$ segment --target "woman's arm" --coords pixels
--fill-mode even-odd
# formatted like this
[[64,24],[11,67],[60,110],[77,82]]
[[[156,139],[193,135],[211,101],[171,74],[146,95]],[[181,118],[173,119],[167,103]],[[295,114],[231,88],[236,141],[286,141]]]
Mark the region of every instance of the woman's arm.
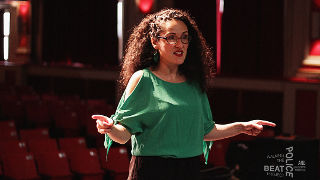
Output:
[[92,118],[95,119],[96,119],[96,125],[99,133],[102,134],[108,134],[109,137],[114,141],[121,144],[124,144],[130,139],[131,135],[129,131],[126,128],[119,124],[114,125],[113,122],[113,120],[105,116],[99,115],[93,115]]
[[263,129],[263,125],[275,127],[277,125],[271,122],[260,120],[251,120],[253,121],[245,122],[238,122],[222,125],[219,124],[215,124],[215,126],[209,133],[204,136],[204,140],[207,141],[212,141],[231,137],[243,133],[254,136],[257,136]]
[[[96,119],[97,129],[100,134],[108,134],[108,135],[112,140],[121,144],[124,144],[130,139],[131,135],[129,131],[124,127],[120,124],[118,124],[114,125],[113,120],[105,116],[99,115],[93,115],[91,118]],[[125,100],[130,96],[137,85],[143,74],[143,70],[139,70],[132,75],[125,90]]]

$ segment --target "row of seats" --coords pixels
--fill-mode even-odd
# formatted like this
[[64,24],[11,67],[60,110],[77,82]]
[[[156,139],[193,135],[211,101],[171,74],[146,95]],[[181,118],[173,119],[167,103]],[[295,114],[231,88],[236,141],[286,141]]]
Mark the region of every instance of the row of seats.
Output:
[[22,139],[20,140],[37,139],[48,138],[50,137],[48,128],[43,128],[25,129],[19,129],[18,131],[13,120],[7,120],[5,121],[0,121],[0,140],[5,140]]
[[[0,179],[74,179],[80,177],[84,179],[113,179],[120,180],[128,177],[129,160],[126,146],[115,146],[111,148],[109,152],[108,161],[106,161],[106,151],[103,147],[103,136],[97,133],[95,120],[91,119],[91,114],[104,114],[110,116],[114,110],[113,106],[107,104],[105,100],[93,99],[83,100],[76,96],[57,96],[53,94],[38,94],[34,92],[32,88],[7,88],[1,85],[0,90]],[[99,141],[99,146],[93,141]]]
[[74,136],[85,135],[96,136],[95,121],[91,119],[91,114],[104,114],[110,116],[114,111],[114,106],[109,104],[104,100],[100,99],[90,99],[84,100],[77,96],[59,96],[52,94],[38,94],[32,91],[27,93],[20,94],[5,90],[0,91],[0,119],[13,119],[19,128],[34,127],[44,127],[58,129],[62,136]]
[[26,138],[22,140],[15,139],[7,140],[0,140],[0,152],[1,164],[3,167],[3,172],[1,168],[0,170],[3,174],[3,176],[15,179],[24,179],[49,176],[47,177],[68,177],[81,176],[93,178],[92,176],[99,179],[105,175],[104,171],[112,172],[113,176],[116,177],[125,179],[128,173],[129,160],[127,150],[125,146],[116,147],[110,148],[108,161],[106,161],[106,150],[103,148],[88,148],[84,137],[65,138],[53,139],[46,135],[37,135],[37,132],[41,132],[41,128],[27,131],[28,132],[33,132],[28,134],[29,135],[33,134],[35,136],[23,136]]
[[55,151],[62,150],[69,153],[70,152],[74,151],[76,149],[82,149],[87,148],[84,137],[75,137],[73,138],[60,138],[57,140],[52,138],[42,139],[17,140],[1,140],[0,143],[0,155],[3,155],[11,153],[32,152],[36,154],[39,153],[51,151]]
[[128,168],[129,162],[126,148],[123,147],[110,148],[108,161],[105,161],[106,150],[102,148],[97,149],[91,148],[76,149],[71,153],[67,153],[63,151],[48,151],[35,154],[30,152],[9,153],[1,157],[0,175],[6,178],[17,179],[27,179],[48,178],[61,178],[72,179],[76,177],[81,177],[81,179],[104,179],[108,173],[110,179],[118,179],[116,180],[126,179],[128,172]]
[[[119,146],[111,148],[109,152],[108,161],[106,161],[106,151],[103,147],[89,148],[86,137],[64,137],[54,138],[51,136],[48,128],[40,128],[20,129],[15,126],[15,121],[11,120],[3,121],[0,121],[0,178],[2,177],[14,179],[41,179],[50,177],[68,179],[73,179],[76,177],[81,177],[81,179],[102,179],[107,176],[110,179],[126,179],[128,174],[129,160],[126,146]],[[100,140],[102,145],[104,136],[100,135]]]
[[[54,137],[54,138],[67,137],[65,136],[56,136],[54,132],[48,128],[38,128],[20,129],[15,127],[15,122],[12,120],[8,120],[6,121],[0,121],[0,140],[18,140],[16,139],[23,140],[36,139]],[[91,147],[103,147],[104,136],[100,135],[97,131],[95,125],[95,121],[92,121],[94,124],[91,131],[95,135],[87,136],[86,135],[86,139],[90,142],[87,142],[90,148]],[[78,137],[76,136],[71,136],[74,137]]]

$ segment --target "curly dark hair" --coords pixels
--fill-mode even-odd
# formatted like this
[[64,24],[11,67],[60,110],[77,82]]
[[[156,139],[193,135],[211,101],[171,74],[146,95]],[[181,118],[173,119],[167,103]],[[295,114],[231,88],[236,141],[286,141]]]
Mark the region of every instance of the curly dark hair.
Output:
[[179,20],[185,23],[187,27],[189,35],[191,36],[191,40],[189,43],[188,51],[184,62],[178,69],[180,73],[186,77],[187,81],[197,83],[204,92],[207,88],[207,80],[213,78],[215,73],[213,55],[211,48],[207,44],[196,23],[187,12],[176,9],[164,9],[156,13],[147,15],[140,23],[139,25],[134,28],[132,33],[129,38],[126,48],[124,59],[122,65],[122,69],[120,73],[119,86],[120,84],[121,93],[125,88],[130,78],[136,71],[146,68],[155,68],[158,63],[153,62],[153,54],[157,51],[152,47],[151,38],[158,38],[162,30],[160,24],[167,21],[174,20]]

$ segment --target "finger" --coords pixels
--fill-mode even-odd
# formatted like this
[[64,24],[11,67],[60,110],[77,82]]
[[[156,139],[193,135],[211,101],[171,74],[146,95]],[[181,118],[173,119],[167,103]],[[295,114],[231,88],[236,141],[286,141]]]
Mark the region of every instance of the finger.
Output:
[[103,121],[107,119],[107,117],[102,115],[92,115],[92,119],[95,119]]
[[107,117],[108,116],[98,115],[92,115],[92,119],[100,120],[103,124],[103,125],[108,126],[109,126],[109,127],[113,125],[113,123],[114,123],[112,119]]
[[254,124],[253,127],[254,125],[254,130],[262,131],[263,130],[263,126],[258,124]]
[[102,129],[108,129],[112,127],[112,124],[109,124],[103,121],[98,120],[96,121],[97,127],[97,128]]
[[98,131],[102,129],[107,129],[102,127],[98,125],[97,125],[97,129]]
[[274,127],[276,126],[276,124],[272,122],[261,120],[260,119],[257,123],[257,124],[262,125]]
[[101,134],[106,134],[107,132],[108,131],[104,129],[100,129],[97,131]]
[[99,120],[96,121],[97,127],[102,128],[104,128],[103,121]]
[[111,132],[111,129],[107,128],[108,129],[98,129],[98,132],[101,134],[106,134]]

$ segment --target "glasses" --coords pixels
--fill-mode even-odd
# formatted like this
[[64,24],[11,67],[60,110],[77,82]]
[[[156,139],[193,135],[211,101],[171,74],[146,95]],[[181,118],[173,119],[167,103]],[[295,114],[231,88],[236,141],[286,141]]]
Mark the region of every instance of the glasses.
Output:
[[180,39],[183,44],[188,44],[190,41],[190,37],[187,33],[183,33],[180,38],[179,38],[174,34],[167,35],[166,37],[158,36],[158,38],[160,38],[165,39],[168,43],[169,44],[175,44],[179,41],[177,40]]

